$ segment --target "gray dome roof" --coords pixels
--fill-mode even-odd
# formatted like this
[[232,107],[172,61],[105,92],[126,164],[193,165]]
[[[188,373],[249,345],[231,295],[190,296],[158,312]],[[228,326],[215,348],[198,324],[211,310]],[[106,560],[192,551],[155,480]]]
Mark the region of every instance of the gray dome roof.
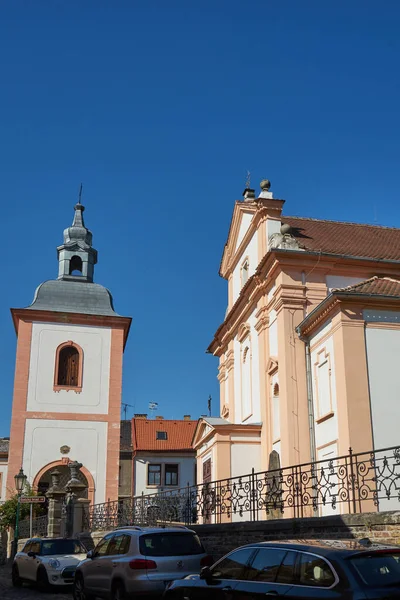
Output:
[[32,303],[27,309],[60,312],[77,313],[104,316],[120,316],[114,311],[112,295],[107,289],[99,284],[82,281],[49,280],[41,284],[37,289]]

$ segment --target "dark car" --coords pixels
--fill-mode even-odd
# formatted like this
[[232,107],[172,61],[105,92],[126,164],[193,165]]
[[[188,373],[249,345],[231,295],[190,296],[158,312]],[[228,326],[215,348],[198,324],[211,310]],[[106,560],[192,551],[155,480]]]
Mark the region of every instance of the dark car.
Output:
[[211,567],[205,567],[199,575],[191,575],[181,580],[174,581],[165,591],[165,600],[260,600],[266,596],[285,599],[346,600],[387,600],[400,599],[400,547],[373,544],[367,539],[357,541],[303,541],[279,543],[268,542],[251,544],[237,549],[222,558]]

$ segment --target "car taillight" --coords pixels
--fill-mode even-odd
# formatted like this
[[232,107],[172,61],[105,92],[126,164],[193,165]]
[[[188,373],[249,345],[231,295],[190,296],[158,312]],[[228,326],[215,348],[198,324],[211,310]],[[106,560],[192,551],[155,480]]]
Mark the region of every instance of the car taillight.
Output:
[[212,556],[206,555],[201,559],[200,566],[203,567],[208,567],[212,566],[213,562]]
[[143,559],[135,559],[129,562],[129,567],[133,570],[145,570],[156,569],[157,565],[155,561],[151,560]]

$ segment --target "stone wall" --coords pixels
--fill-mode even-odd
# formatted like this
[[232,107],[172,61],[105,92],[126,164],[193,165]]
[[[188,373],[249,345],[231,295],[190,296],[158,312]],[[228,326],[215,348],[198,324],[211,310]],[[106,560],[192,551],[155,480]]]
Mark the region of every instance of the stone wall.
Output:
[[202,541],[207,552],[217,559],[237,547],[250,543],[264,541],[302,540],[313,539],[355,539],[368,538],[375,542],[394,544],[400,544],[400,511],[392,512],[356,514],[352,515],[338,515],[323,517],[296,519],[283,519],[266,521],[200,525],[192,526]]
[[[400,510],[390,512],[356,514],[352,515],[336,515],[324,517],[297,519],[282,519],[266,521],[200,525],[194,525],[189,527],[197,532],[206,550],[216,560],[228,552],[239,546],[254,542],[265,541],[301,540],[314,539],[359,539],[367,537],[373,541],[391,544],[400,544]],[[92,549],[108,531],[98,531],[91,534],[83,533],[79,536],[88,549]]]

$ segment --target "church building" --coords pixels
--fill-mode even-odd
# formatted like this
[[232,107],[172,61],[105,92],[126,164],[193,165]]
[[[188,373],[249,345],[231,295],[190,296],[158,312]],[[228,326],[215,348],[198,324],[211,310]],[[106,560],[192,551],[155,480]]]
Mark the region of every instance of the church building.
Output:
[[283,215],[284,200],[273,198],[269,180],[263,180],[258,198],[253,189],[245,189],[243,200],[235,202],[230,228],[220,266],[220,274],[227,282],[228,301],[225,317],[209,346],[208,352],[219,358],[220,417],[200,419],[194,437],[200,482],[214,481],[259,471],[336,458],[352,452],[368,452],[399,444],[398,425],[400,418],[400,375],[398,365],[400,353],[400,229]]
[[79,201],[74,208],[75,213],[72,225],[65,230],[63,244],[58,247],[58,278],[40,284],[35,293],[32,304],[26,308],[15,308],[11,311],[17,338],[17,349],[7,479],[7,493],[12,495],[14,488],[14,477],[22,467],[29,483],[40,492],[45,492],[50,482],[50,472],[56,467],[61,473],[61,486],[69,479],[68,461],[79,461],[83,465],[80,476],[87,487],[89,499],[95,503],[118,499],[120,448],[120,422],[123,354],[131,323],[131,318],[118,315],[114,309],[112,296],[106,288],[94,282],[94,271],[97,260],[97,252],[92,245],[92,234],[85,226],[83,217],[84,207]]

